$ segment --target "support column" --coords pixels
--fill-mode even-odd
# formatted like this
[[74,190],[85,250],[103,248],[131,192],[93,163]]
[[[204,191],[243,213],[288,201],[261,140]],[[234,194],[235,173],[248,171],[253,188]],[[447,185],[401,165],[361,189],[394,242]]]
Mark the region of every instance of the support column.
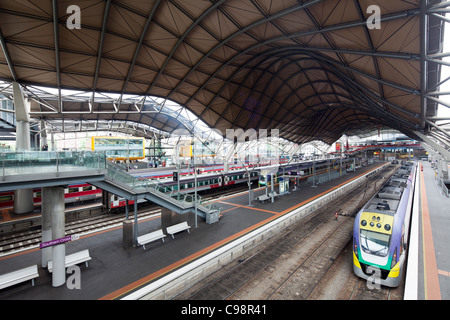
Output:
[[[31,148],[30,139],[29,112],[30,104],[24,97],[23,93],[20,86],[17,82],[13,82],[14,104],[16,119],[16,151],[29,151]],[[14,212],[17,214],[32,212],[34,208],[33,201],[33,189],[21,189],[15,191],[14,200]]]
[[[41,188],[41,199],[42,199],[41,203],[42,225],[42,242],[47,242],[52,240],[52,212],[53,208],[52,203],[49,199],[50,195],[49,194],[49,188]],[[48,261],[52,260],[52,247],[48,247],[41,249],[42,257],[42,267],[47,269]]]
[[[64,191],[64,187],[46,187],[44,193],[46,197],[46,202],[51,206],[52,222],[52,240],[54,240],[65,237],[65,214]],[[66,282],[65,261],[65,243],[63,243],[58,245],[52,246],[52,259],[53,263],[52,282],[53,287],[57,287],[62,285]]]
[[135,246],[138,246],[137,240],[138,234],[138,226],[137,209],[137,197],[135,197],[134,202],[134,242]]

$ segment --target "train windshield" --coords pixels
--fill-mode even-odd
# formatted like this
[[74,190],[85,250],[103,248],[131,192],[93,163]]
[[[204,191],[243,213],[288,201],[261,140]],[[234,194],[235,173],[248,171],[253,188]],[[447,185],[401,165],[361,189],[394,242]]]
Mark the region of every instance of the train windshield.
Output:
[[371,231],[369,230],[361,230],[361,246],[364,252],[380,256],[385,256],[388,254],[389,250],[390,235]]

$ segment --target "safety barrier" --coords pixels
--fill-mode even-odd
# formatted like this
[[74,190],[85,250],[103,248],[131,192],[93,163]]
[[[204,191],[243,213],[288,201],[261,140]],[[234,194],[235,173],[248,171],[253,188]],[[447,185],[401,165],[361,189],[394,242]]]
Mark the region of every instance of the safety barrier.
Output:
[[321,207],[330,201],[351,191],[366,181],[366,177],[372,175],[381,170],[390,163],[387,163],[357,178],[350,181],[344,185],[282,216],[235,240],[178,269],[134,292],[124,297],[123,300],[132,300],[169,299],[189,288],[230,262],[238,258],[248,251],[278,234],[299,220],[307,216],[315,210]]

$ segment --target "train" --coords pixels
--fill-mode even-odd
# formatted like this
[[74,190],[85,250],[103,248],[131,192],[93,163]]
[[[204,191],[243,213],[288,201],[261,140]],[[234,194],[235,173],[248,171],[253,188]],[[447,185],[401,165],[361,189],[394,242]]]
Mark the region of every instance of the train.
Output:
[[[253,167],[249,170],[242,166],[233,166],[231,170],[225,173],[209,169],[208,172],[203,168],[199,168],[199,172],[204,172],[197,175],[197,191],[201,191],[224,188],[227,188],[231,186],[251,182],[258,182],[258,186],[265,186],[268,178],[263,172],[274,172],[274,183],[279,182],[280,177],[284,175],[288,176],[296,181],[310,177],[313,173],[313,162],[315,165],[315,175],[326,173],[328,169],[333,170],[340,170],[341,159],[331,159],[329,160],[305,161],[298,163],[289,163],[285,162],[278,165],[273,165],[257,167]],[[185,176],[180,175],[180,181],[174,181],[171,174],[167,176],[153,175],[150,181],[157,182],[159,186],[159,191],[166,193],[178,192],[178,184],[180,194],[186,194],[195,192],[195,177],[193,171],[189,174],[185,170]],[[109,194],[107,203],[110,210],[118,208],[124,204],[125,200],[113,194]],[[354,163],[352,158],[342,159],[342,169],[349,167]],[[133,175],[142,179],[147,179],[150,175],[144,170],[140,172],[134,172]],[[365,162],[358,158],[358,163]]]
[[[103,190],[89,184],[85,183],[83,184],[79,184],[67,186],[64,190],[64,196],[66,204],[71,203],[75,203],[87,201],[92,200],[101,199],[102,197]],[[13,207],[14,203],[14,191],[7,191],[3,192],[0,192],[0,209],[4,209],[8,208]],[[35,205],[39,205],[41,202],[41,188],[33,188],[33,201]]]
[[372,284],[390,287],[398,287],[402,279],[406,258],[413,196],[417,166],[415,162],[407,162],[399,168],[394,174],[357,214],[355,220],[353,230],[353,270],[356,275],[371,282]]

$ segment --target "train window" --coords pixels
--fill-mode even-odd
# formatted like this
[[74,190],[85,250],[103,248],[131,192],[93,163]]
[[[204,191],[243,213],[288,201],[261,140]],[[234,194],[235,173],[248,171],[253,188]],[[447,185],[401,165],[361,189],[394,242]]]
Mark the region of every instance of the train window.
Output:
[[13,195],[4,195],[0,196],[0,202],[12,201],[13,199]]
[[82,191],[88,191],[93,189],[92,186],[87,186],[83,187]]
[[380,233],[367,230],[361,230],[361,245],[364,252],[380,256],[385,256],[388,254],[389,250],[390,235]]
[[79,188],[73,187],[71,189],[70,187],[68,193],[72,193],[79,192]]

